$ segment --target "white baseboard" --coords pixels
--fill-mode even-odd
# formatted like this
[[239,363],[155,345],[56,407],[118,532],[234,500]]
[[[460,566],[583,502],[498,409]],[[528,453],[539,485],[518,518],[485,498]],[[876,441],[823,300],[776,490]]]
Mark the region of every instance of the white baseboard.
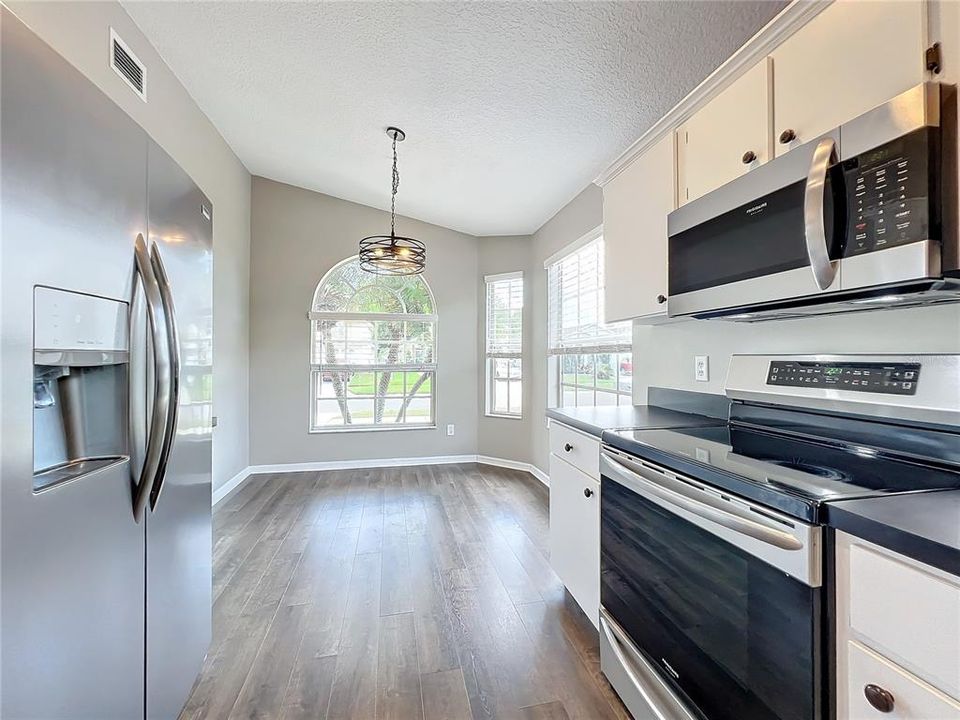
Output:
[[404,458],[386,458],[376,459],[252,465],[247,467],[213,492],[212,502],[216,505],[240,487],[253,475],[273,473],[311,472],[333,470],[449,464],[473,462],[528,472],[549,488],[549,476],[533,464],[481,455],[451,455]]
[[366,459],[360,460],[324,461],[315,462],[271,464],[250,466],[251,474],[290,472],[312,472],[326,470],[354,469],[388,467],[396,467],[461,463],[476,462],[477,455],[452,455],[450,456],[433,456],[423,457]]
[[212,505],[215,506],[243,484],[248,479],[252,473],[250,467],[246,467],[221,486],[213,491],[212,496]]
[[531,463],[528,463],[505,459],[482,455],[477,455],[476,460],[478,463],[518,470],[528,472],[544,485],[549,487],[549,479],[548,475]]

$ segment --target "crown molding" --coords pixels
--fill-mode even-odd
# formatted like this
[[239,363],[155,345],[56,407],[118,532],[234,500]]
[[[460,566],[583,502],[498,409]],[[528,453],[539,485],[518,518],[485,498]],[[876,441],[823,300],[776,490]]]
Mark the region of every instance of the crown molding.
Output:
[[697,86],[665,115],[646,131],[593,181],[601,187],[614,178],[647,149],[667,133],[672,132],[749,69],[768,55],[779,45],[831,4],[833,0],[794,0]]

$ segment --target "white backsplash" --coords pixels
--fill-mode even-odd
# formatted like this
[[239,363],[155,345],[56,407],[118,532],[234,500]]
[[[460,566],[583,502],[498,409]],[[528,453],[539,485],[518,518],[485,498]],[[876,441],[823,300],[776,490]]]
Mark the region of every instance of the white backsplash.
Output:
[[[960,304],[935,307],[871,311],[817,318],[776,321],[751,324],[717,320],[688,320],[676,324],[656,326],[634,325],[634,402],[645,403],[647,387],[652,385],[687,390],[722,394],[731,355],[735,353],[874,353],[878,352],[917,353],[927,352],[960,353]],[[709,382],[697,382],[694,376],[697,355],[709,355]]]

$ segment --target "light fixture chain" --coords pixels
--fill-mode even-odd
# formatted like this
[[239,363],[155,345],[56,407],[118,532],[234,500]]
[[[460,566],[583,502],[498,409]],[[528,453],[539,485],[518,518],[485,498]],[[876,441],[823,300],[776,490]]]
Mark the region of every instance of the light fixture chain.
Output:
[[392,184],[391,207],[391,237],[395,237],[395,199],[399,186],[400,179],[397,161],[397,134],[395,131],[392,136],[393,165],[392,166]]

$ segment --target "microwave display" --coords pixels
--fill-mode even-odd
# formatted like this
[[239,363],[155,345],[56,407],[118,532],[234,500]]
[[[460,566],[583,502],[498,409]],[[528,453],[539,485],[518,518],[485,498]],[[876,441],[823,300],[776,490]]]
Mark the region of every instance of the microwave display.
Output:
[[918,241],[939,238],[937,218],[930,190],[936,188],[937,156],[937,131],[933,128],[923,128],[842,163],[848,208],[846,242],[843,255],[848,257]]

